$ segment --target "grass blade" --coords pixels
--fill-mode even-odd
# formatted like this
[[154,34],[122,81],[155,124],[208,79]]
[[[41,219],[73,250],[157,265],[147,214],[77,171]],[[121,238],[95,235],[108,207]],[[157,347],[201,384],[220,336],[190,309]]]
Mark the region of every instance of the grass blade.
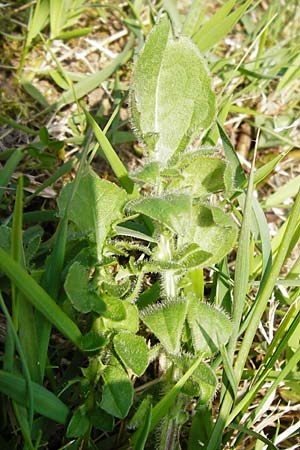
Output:
[[[32,383],[33,396],[34,402],[34,408],[36,412],[55,421],[56,422],[64,424],[65,423],[69,412],[67,406],[52,393],[42,386],[36,383]],[[0,391],[22,405],[28,405],[28,400],[26,380],[21,376],[9,373],[3,370],[0,370]]]
[[[247,0],[246,2],[229,15],[223,18],[223,14],[218,16],[217,20],[213,18],[213,24],[210,23],[210,21],[204,26],[193,36],[193,40],[198,47],[200,51],[204,52],[211,48],[225,36],[229,33],[244,13],[250,4],[252,0]],[[231,0],[228,4],[236,3],[235,1]]]
[[[61,220],[56,231],[55,241],[53,250],[47,261],[46,267],[42,283],[45,290],[52,298],[57,298],[61,282],[61,274],[63,267],[67,236],[68,222],[67,217],[61,218]],[[41,374],[43,378],[45,372],[47,357],[49,341],[51,330],[51,323],[43,314],[38,314],[37,319],[38,329],[37,329],[39,340],[39,358]]]
[[268,197],[264,204],[265,209],[266,208],[279,207],[284,203],[284,201],[296,195],[298,191],[300,184],[300,176],[296,176],[290,180],[285,184],[277,189],[273,194]]
[[50,109],[59,109],[71,103],[80,99],[95,89],[104,81],[114,73],[119,65],[126,63],[130,58],[132,54],[133,36],[130,36],[124,49],[112,62],[112,63],[103,69],[89,75],[82,80],[77,83],[70,89],[63,94],[58,102],[52,105]]
[[5,192],[5,189],[8,185],[12,175],[22,158],[23,158],[24,154],[22,150],[15,150],[9,158],[6,163],[2,170],[0,172],[0,202]]
[[51,39],[55,39],[55,37],[59,35],[65,24],[67,19],[66,14],[66,3],[65,1],[57,0],[50,0],[50,22],[51,36],[50,34]]
[[[14,339],[16,347],[18,351],[20,358],[24,374],[25,396],[26,402],[28,406],[29,410],[28,428],[30,432],[31,431],[33,420],[34,404],[33,387],[29,370],[24,352],[20,341],[16,331],[15,327],[4,302],[1,292],[0,293],[0,305],[9,326],[9,328]],[[24,424],[24,429],[26,429],[28,425]],[[10,395],[6,392],[5,393],[6,395]]]
[[49,17],[49,0],[37,0],[34,11],[30,18],[28,25],[28,31],[26,43],[26,47],[29,47],[32,41],[41,31],[46,25],[48,21]]
[[251,436],[264,443],[268,446],[267,449],[270,450],[278,450],[278,448],[268,439],[264,436],[258,433],[243,426],[235,424],[232,424],[228,427],[239,431],[240,431],[245,434]]
[[30,195],[27,197],[25,202],[26,204],[28,203],[35,197],[45,189],[50,186],[54,184],[57,180],[73,169],[78,162],[77,158],[73,158],[68,161],[59,167],[57,171],[52,175],[43,183]]
[[[13,313],[13,319],[16,330],[18,329],[20,341],[22,347],[32,380],[37,382],[41,380],[38,362],[36,323],[34,312],[32,306],[22,294],[14,285],[12,285]],[[23,267],[25,266],[25,261],[23,249],[22,228],[23,188],[23,178],[19,177],[18,182],[16,199],[13,217],[12,234],[11,252],[13,259]]]
[[114,150],[106,136],[100,127],[90,114],[86,110],[85,112],[88,122],[93,130],[96,138],[100,145],[106,158],[120,183],[125,190],[130,194],[134,193],[135,186],[132,180],[129,178],[127,170],[123,164]]
[[[227,425],[232,422],[241,411],[246,410],[253,400],[267,378],[275,364],[276,361],[288,343],[288,341],[299,325],[300,321],[300,313],[297,299],[290,308],[285,316],[278,329],[273,340],[268,349],[260,368],[256,373],[254,377],[251,389],[241,400],[232,411],[227,420]],[[294,311],[298,311],[296,315]],[[277,377],[278,372],[275,372]]]
[[[294,230],[300,213],[300,190],[299,190],[281,243],[278,252],[271,270],[264,284],[258,293],[253,309],[251,320],[248,324],[238,355],[234,368],[235,374],[238,382],[241,378],[243,369],[261,318],[266,308],[269,299],[283,264],[287,256],[290,245],[294,234]],[[208,450],[216,450],[219,446],[221,435],[228,417],[232,404],[232,399],[229,392],[227,393],[224,399],[218,420],[217,421],[208,446]]]
[[82,336],[80,331],[76,324],[67,316],[55,302],[37,282],[17,263],[2,249],[0,247],[0,268],[12,282],[25,296],[32,304],[37,309],[64,335],[79,348]]
[[194,34],[199,28],[202,21],[205,13],[205,9],[203,6],[204,1],[202,0],[194,0],[191,4],[188,14],[185,18],[184,23],[182,29],[182,34],[185,35],[189,36],[193,36]]
[[225,131],[219,122],[217,122],[218,127],[220,135],[223,145],[225,154],[231,165],[232,170],[234,178],[235,186],[240,187],[246,182],[246,178],[239,160],[230,140]]
[[255,152],[253,160],[247,192],[245,201],[243,217],[239,240],[239,244],[236,258],[233,294],[232,316],[233,324],[233,331],[229,342],[228,349],[229,360],[232,362],[234,352],[239,332],[241,320],[244,308],[244,304],[248,289],[250,266],[250,260],[249,247],[251,222],[252,200],[254,176],[254,167],[257,148],[258,136],[257,136]]
[[157,426],[159,422],[164,416],[172,405],[176,398],[179,393],[186,382],[196,369],[200,363],[203,357],[199,357],[195,362],[188,370],[172,388],[155,406],[152,411],[152,417],[150,429],[151,431]]

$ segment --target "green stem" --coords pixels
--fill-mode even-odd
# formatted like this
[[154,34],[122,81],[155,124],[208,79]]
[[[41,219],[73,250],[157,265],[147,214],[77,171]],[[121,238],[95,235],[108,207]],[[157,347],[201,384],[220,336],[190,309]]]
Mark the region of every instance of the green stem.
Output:
[[[175,274],[173,270],[168,270],[163,276],[164,283],[163,287],[166,295],[169,298],[175,298],[177,293],[176,280]],[[171,238],[167,237],[167,236],[162,234],[160,238],[159,245],[160,250],[159,253],[159,258],[164,261],[172,261],[172,249]]]

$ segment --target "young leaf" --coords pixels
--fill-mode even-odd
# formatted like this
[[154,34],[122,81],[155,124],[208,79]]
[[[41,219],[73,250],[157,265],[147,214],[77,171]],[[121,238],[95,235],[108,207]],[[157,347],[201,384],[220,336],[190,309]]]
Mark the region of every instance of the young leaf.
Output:
[[70,268],[66,279],[64,287],[68,297],[75,309],[83,313],[87,313],[91,311],[95,311],[102,315],[106,310],[106,306],[103,300],[93,290],[90,285],[89,278],[88,269],[82,265],[78,262],[75,262]]
[[212,124],[215,114],[215,96],[211,86],[211,80],[204,62],[197,48],[188,37],[173,38],[170,23],[168,17],[163,15],[150,34],[143,49],[136,62],[132,82],[131,103],[132,121],[137,133],[146,146],[147,152],[152,160],[158,161],[164,164],[175,152],[185,149],[195,136],[201,135]]
[[[32,382],[34,404],[34,408],[36,412],[59,423],[65,423],[69,412],[68,407],[58,398],[51,392],[39,384]],[[0,370],[0,392],[1,392],[10,397],[21,405],[26,405],[28,401],[27,384],[26,380],[21,376],[9,373],[3,370]]]
[[[193,397],[200,397],[198,403],[203,405],[208,403],[213,397],[215,393],[217,386],[217,378],[215,374],[211,368],[204,362],[200,362],[198,366],[195,370],[193,374],[183,387],[182,392],[187,394]],[[189,357],[181,356],[174,359],[176,366],[182,368],[185,373],[191,366],[196,361]]]
[[135,179],[155,186],[157,182],[159,177],[160,171],[159,163],[155,161],[146,164],[141,168],[135,171],[130,174],[132,179]]
[[[69,211],[69,219],[76,224],[79,230],[91,235],[92,239],[96,241],[98,258],[101,259],[103,247],[107,236],[113,223],[122,217],[121,210],[127,198],[126,192],[118,187],[116,185],[98,177],[91,169],[85,175],[81,177],[78,187],[73,198],[71,198],[71,203]],[[70,183],[62,191],[58,201],[60,212],[63,213],[69,200],[72,187],[72,183]]]
[[210,207],[200,204],[199,206],[195,205],[194,209],[196,216],[196,226],[193,235],[193,241],[199,245],[200,249],[213,255],[207,260],[205,264],[208,265],[214,264],[220,261],[232,248],[236,240],[237,234],[237,228],[232,219],[220,209],[216,207]]
[[81,348],[83,351],[92,352],[98,350],[108,344],[108,339],[105,337],[93,331],[90,331],[90,332],[83,336],[81,342]]
[[135,375],[140,376],[144,373],[148,365],[149,355],[149,351],[144,338],[128,332],[123,331],[119,333],[115,336],[113,341],[115,350],[121,360],[126,367],[131,369]]
[[211,258],[212,254],[205,251],[201,250],[197,244],[191,244],[185,246],[179,251],[173,255],[172,261],[166,261],[158,259],[152,259],[149,263],[144,266],[145,271],[153,272],[162,271],[162,272],[170,270],[178,271],[180,272],[201,267],[207,266],[208,262]]
[[126,330],[136,334],[139,328],[139,323],[138,308],[134,305],[129,303],[123,302],[123,305],[125,309],[126,317],[122,320],[118,321],[108,318],[103,317],[102,319],[105,329],[120,330]]
[[180,347],[180,342],[187,309],[187,302],[182,300],[177,301],[167,301],[147,308],[141,312],[141,319],[146,324],[159,340],[161,344],[165,347],[166,351],[172,354],[178,354]]
[[120,320],[124,320],[126,316],[125,308],[123,303],[120,299],[111,297],[102,297],[97,293],[96,288],[89,280],[88,268],[85,267],[78,262],[75,262],[69,270],[65,283],[65,289],[68,296],[75,309],[81,312],[86,313],[93,311],[109,319],[117,321]]
[[230,319],[221,311],[191,296],[188,300],[189,306],[188,304],[187,321],[191,332],[193,345],[196,352],[199,352],[205,356],[209,356],[215,353],[219,350],[219,343],[226,344],[232,332],[232,325]]
[[110,414],[121,419],[127,416],[129,410],[132,404],[134,391],[131,383],[127,375],[121,367],[116,365],[112,365],[106,369],[103,375],[104,382],[105,382],[102,395],[101,408]]
[[97,405],[96,409],[91,413],[90,417],[90,421],[93,426],[94,427],[99,430],[106,431],[113,431],[114,427],[114,418],[103,410]]
[[130,202],[126,207],[133,211],[148,216],[164,225],[172,231],[184,236],[190,224],[192,216],[192,199],[189,195],[183,194],[170,194],[165,196],[154,196]]
[[168,189],[175,189],[188,192],[195,197],[199,197],[208,196],[213,193],[217,193],[226,189],[225,178],[227,175],[227,162],[219,158],[203,156],[203,154],[200,150],[199,152],[192,152],[181,154],[176,165],[181,177],[179,179],[175,177],[168,185]]
[[82,407],[79,407],[75,412],[72,417],[67,428],[66,435],[68,437],[76,437],[83,436],[87,431],[89,427],[90,423],[89,419],[86,414]]

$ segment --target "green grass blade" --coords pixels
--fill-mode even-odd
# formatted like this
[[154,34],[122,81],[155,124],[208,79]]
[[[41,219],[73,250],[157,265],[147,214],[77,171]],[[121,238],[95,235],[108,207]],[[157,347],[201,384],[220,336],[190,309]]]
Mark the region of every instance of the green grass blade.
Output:
[[144,422],[138,430],[134,435],[134,439],[132,441],[133,446],[133,450],[144,450],[145,445],[150,431],[151,422],[152,418],[152,407],[151,404],[144,419]]
[[2,123],[6,124],[15,129],[18,129],[30,135],[38,135],[39,132],[31,129],[31,128],[24,126],[14,121],[3,116],[0,116],[0,123]]
[[230,163],[232,170],[234,178],[235,186],[240,187],[246,182],[246,178],[239,160],[230,140],[225,131],[219,122],[217,122],[218,127],[221,139],[223,144],[224,150],[226,157]]
[[[250,4],[252,0],[247,0],[246,2],[229,15],[228,14],[225,18],[223,14],[214,19],[211,26],[210,21],[203,27],[193,36],[193,40],[198,47],[200,51],[204,52],[211,48],[232,30],[235,25],[239,20]],[[232,3],[237,3],[232,0],[228,2],[231,8]]]
[[[41,380],[38,362],[36,323],[34,312],[32,306],[14,285],[12,285],[13,315],[14,327],[18,330],[20,341],[22,347],[32,380],[37,381]],[[25,266],[25,261],[23,249],[22,228],[23,191],[23,178],[19,177],[18,182],[15,206],[14,210],[13,219],[12,231],[11,254],[14,260],[23,267]]]
[[100,145],[107,160],[119,181],[122,186],[130,194],[134,192],[134,185],[133,181],[129,178],[127,169],[125,167],[114,150],[106,136],[97,123],[89,113],[85,111],[88,123],[89,123],[93,130],[96,138]]
[[[218,26],[223,20],[225,20],[232,10],[237,2],[237,0],[227,0],[224,5],[218,9],[216,13],[201,27],[201,30],[205,33],[209,32],[214,26]],[[200,31],[199,29],[194,37],[195,38],[197,38],[197,34],[199,37]]]
[[[42,386],[36,383],[32,383],[34,404],[34,408],[36,412],[55,421],[56,422],[64,424],[65,423],[69,412],[67,406],[52,393]],[[26,380],[23,377],[0,370],[0,391],[22,405],[28,405]]]
[[26,43],[26,47],[30,46],[32,41],[41,31],[46,25],[48,21],[49,17],[49,0],[37,0],[33,13],[30,18],[28,25],[28,31]]
[[204,1],[202,0],[194,0],[191,4],[189,11],[186,17],[185,18],[182,29],[182,34],[188,36],[192,36],[199,28],[204,16],[205,12],[205,10],[203,6]]
[[175,33],[179,33],[181,30],[182,25],[181,20],[181,18],[177,8],[176,0],[163,0],[164,8],[167,12],[171,20]]
[[20,82],[26,92],[37,102],[42,106],[45,108],[49,107],[49,104],[47,100],[43,95],[41,91],[34,86],[29,80],[25,78],[21,78]]
[[27,418],[27,412],[26,408],[13,401],[13,409],[19,426],[24,439],[25,447],[26,449],[28,445],[29,450],[35,450],[31,437],[31,432]]
[[71,30],[69,31],[59,33],[56,37],[56,39],[66,40],[81,37],[91,33],[94,31],[93,27],[83,27],[83,28]]
[[264,204],[265,209],[266,208],[279,207],[284,203],[284,201],[296,195],[298,191],[300,184],[300,176],[296,176],[290,180],[285,184],[276,189],[276,191],[267,198]]
[[[272,257],[274,258],[278,252],[279,247],[282,240],[287,227],[288,222],[287,221],[282,224],[277,233],[273,238],[271,242],[272,253]],[[252,276],[256,276],[255,277],[259,275],[262,267],[262,262],[260,257],[258,260],[256,260],[255,264],[252,270]],[[300,232],[300,217],[296,225],[294,234],[294,238],[292,240],[292,245],[297,238]]]
[[231,387],[233,395],[234,396],[237,391],[238,386],[237,385],[235,377],[232,366],[232,362],[231,362],[227,351],[225,346],[221,344],[219,344],[220,352],[221,354],[224,367],[224,371],[227,379]]
[[[56,214],[56,211],[52,210],[47,210],[41,211],[43,210],[39,211],[35,211],[27,212],[23,213],[23,223],[27,225],[30,224],[40,222],[57,222],[58,218]],[[8,221],[8,222],[12,219],[9,219]]]
[[[270,233],[266,217],[260,204],[257,199],[253,196],[252,202],[252,206],[256,222],[260,237],[261,244],[262,258],[262,276],[264,276],[266,272],[270,270],[272,262],[272,249],[271,242]],[[255,181],[255,174],[254,179]]]
[[[272,260],[270,237],[267,223],[261,206],[255,198],[252,198],[252,204],[253,212],[260,235],[262,244],[262,248],[263,258],[259,263],[263,263],[263,271],[268,268]],[[217,124],[222,141],[224,149],[225,154],[231,165],[234,177],[235,185],[238,187],[242,187],[246,185],[247,180],[237,155],[225,131],[219,122]],[[252,222],[252,228],[254,228],[254,224]],[[255,179],[255,173],[254,175],[254,181]]]
[[76,324],[67,316],[55,302],[35,280],[0,247],[0,268],[12,282],[24,295],[32,304],[39,311],[64,335],[79,348],[82,336],[80,331]]
[[[67,217],[63,217],[59,224],[56,233],[56,237],[53,250],[49,258],[48,258],[42,284],[46,292],[53,298],[57,298],[60,286],[61,286],[61,273],[63,269],[67,236],[68,222]],[[51,322],[46,319],[44,315],[38,313],[37,325],[38,323],[39,351],[39,356],[40,368],[42,377],[44,376],[46,365],[49,341],[51,330]]]
[[[253,341],[260,320],[264,312],[282,266],[288,253],[300,212],[300,190],[297,195],[293,209],[286,228],[285,232],[272,268],[265,282],[259,291],[252,311],[251,319],[248,323],[245,333],[238,355],[234,368],[235,375],[238,382],[241,378],[245,363]],[[207,450],[215,450],[219,448],[221,437],[233,403],[230,393],[226,392],[222,405],[219,416],[210,439]]]
[[77,83],[70,89],[63,94],[58,102],[51,106],[51,109],[59,109],[71,103],[80,99],[95,89],[104,81],[112,75],[116,70],[119,65],[124,64],[129,60],[132,54],[133,36],[130,36],[128,41],[123,51],[105,68],[94,73],[89,75],[82,80]]
[[240,234],[235,267],[235,272],[233,294],[232,315],[233,329],[228,346],[228,356],[231,363],[232,363],[239,332],[241,321],[244,309],[244,304],[248,290],[248,286],[250,269],[250,256],[249,247],[251,223],[252,202],[254,175],[254,167],[257,148],[257,143],[256,147],[251,170],[247,192],[245,200],[243,218]]
[[[227,425],[233,421],[240,412],[246,410],[255,398],[257,393],[261,388],[263,384],[268,377],[277,360],[284,349],[287,345],[290,338],[300,324],[300,314],[298,302],[297,299],[289,309],[276,332],[275,336],[268,349],[259,369],[254,375],[252,387],[233,409],[227,420]],[[275,372],[276,377],[279,375]]]
[[261,182],[272,173],[272,172],[278,164],[294,147],[290,146],[288,150],[277,156],[270,161],[263,165],[262,167],[258,168],[255,174],[254,180],[254,184],[257,184]]
[[254,337],[262,315],[264,312],[282,266],[287,256],[293,236],[296,223],[300,213],[300,191],[299,191],[296,198],[283,238],[269,275],[261,290],[259,292],[253,308],[253,314],[246,330],[245,335],[240,348],[234,370],[237,377],[239,380],[241,378],[243,369]]
[[287,376],[293,369],[297,368],[297,364],[299,363],[300,359],[300,347],[286,363],[285,367],[278,373],[278,375],[266,392],[256,408],[251,414],[251,419],[253,419],[249,421],[251,424],[254,419],[259,413],[275,390],[276,390],[280,383],[284,381]]
[[30,430],[32,426],[34,402],[33,398],[32,383],[30,374],[27,363],[26,358],[24,354],[22,346],[18,336],[14,325],[9,313],[7,309],[1,292],[0,293],[0,305],[12,333],[15,343],[17,349],[19,354],[22,365],[23,370],[26,384],[26,396],[29,408],[29,418]]
[[19,163],[23,157],[25,153],[21,150],[15,150],[11,155],[7,161],[5,165],[0,172],[0,202],[5,192],[5,189],[8,185],[10,181],[11,177]]
[[261,441],[267,445],[267,450],[278,450],[278,448],[268,439],[264,436],[258,433],[243,426],[235,424],[232,424],[228,427],[236,430],[237,430],[245,434],[253,437],[260,441]]
[[172,388],[155,406],[152,411],[152,417],[150,429],[152,431],[158,424],[162,418],[166,415],[168,411],[171,407],[177,396],[186,382],[196,369],[200,363],[203,357],[199,357],[195,362],[188,370]]
[[66,7],[66,1],[64,0],[50,0],[50,27],[51,33],[50,35],[51,39],[55,39],[60,33],[67,20]]
[[300,55],[298,55],[290,64],[290,66],[282,77],[276,88],[276,93],[281,93],[283,89],[286,89],[293,80],[299,79],[300,71]]
[[51,186],[60,178],[73,169],[78,162],[77,158],[72,158],[61,166],[60,166],[58,170],[36,189],[33,194],[29,195],[26,199],[25,203],[27,204],[35,197],[45,189],[50,186]]

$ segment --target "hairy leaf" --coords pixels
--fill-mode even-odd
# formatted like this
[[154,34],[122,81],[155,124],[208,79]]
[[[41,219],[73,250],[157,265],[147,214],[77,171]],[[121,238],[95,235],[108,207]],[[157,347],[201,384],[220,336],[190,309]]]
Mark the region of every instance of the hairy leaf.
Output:
[[124,371],[120,366],[112,365],[106,369],[103,375],[104,382],[105,382],[102,395],[101,408],[110,414],[121,419],[127,416],[129,410],[132,404],[134,391],[131,383],[127,375]]
[[78,262],[75,262],[70,268],[66,279],[64,287],[69,299],[76,310],[85,313],[92,311],[96,311],[100,314],[104,313],[106,309],[106,306],[104,302],[96,293],[93,289],[89,280],[89,276],[88,269],[82,265]]
[[103,247],[108,234],[113,223],[122,217],[122,208],[127,198],[126,192],[107,180],[101,179],[90,169],[80,180],[74,195],[71,197],[74,182],[70,183],[63,189],[58,201],[60,211],[62,215],[70,201],[69,210],[69,219],[76,224],[79,230],[90,235],[90,236],[97,244],[97,248],[98,258],[101,258]]
[[189,38],[185,37],[174,38],[168,16],[162,16],[158,23],[151,32],[141,53],[137,59],[132,81],[131,108],[133,124],[141,140],[145,143],[147,152],[151,159],[164,163],[177,151],[185,149],[195,136],[199,135],[212,124],[215,114],[215,96],[211,86],[211,80],[203,59],[197,48]]
[[69,270],[65,283],[65,289],[68,296],[75,309],[81,312],[86,313],[93,311],[109,319],[118,321],[119,320],[124,320],[126,316],[126,312],[123,303],[120,299],[112,297],[102,297],[97,293],[96,288],[92,281],[89,280],[89,269],[78,262],[75,262]]
[[181,300],[179,301],[166,301],[162,303],[151,306],[142,311],[141,312],[141,319],[150,329],[169,353],[176,354],[180,351],[180,342],[186,315],[187,307],[187,302]]
[[[193,397],[194,396],[200,397],[201,404],[207,404],[211,400],[215,393],[217,386],[217,378],[215,374],[211,368],[204,362],[200,362],[197,368],[193,373],[193,374],[183,387],[183,392]],[[185,373],[191,366],[196,361],[190,357],[184,356],[176,357],[174,360],[177,366],[184,370]]]
[[192,218],[192,199],[189,195],[183,194],[170,194],[165,196],[155,196],[133,201],[128,204],[128,208],[133,211],[146,215],[164,225],[172,231],[181,235],[185,235],[186,231],[188,228]]
[[139,325],[138,308],[134,305],[123,301],[123,305],[125,309],[125,314],[126,314],[125,318],[119,321],[114,320],[109,318],[103,318],[104,327],[107,329],[120,330],[126,330],[135,333],[138,331]]
[[140,376],[144,373],[148,365],[149,351],[144,338],[136,335],[129,332],[124,332],[119,333],[115,336],[113,341],[115,350],[121,360],[126,367],[131,369],[135,375]]
[[[192,236],[193,241],[198,244],[201,250],[211,253],[212,256],[207,260],[205,264],[208,265],[214,264],[218,262],[232,249],[237,237],[237,228],[232,219],[220,209],[216,207],[211,207],[204,205],[197,205],[194,207],[195,215],[195,227]],[[188,233],[186,238],[189,238]]]
[[232,323],[225,313],[191,296],[188,300],[189,306],[188,304],[187,321],[191,332],[193,345],[196,352],[200,352],[205,356],[209,356],[217,352],[220,344],[226,344],[232,332]]
[[228,171],[227,162],[216,157],[210,157],[204,156],[200,150],[199,152],[191,152],[180,155],[179,160],[175,167],[176,167],[180,176],[171,180],[168,185],[168,189],[179,189],[189,193],[195,197],[204,197],[214,193],[227,190],[230,186],[231,177]]

